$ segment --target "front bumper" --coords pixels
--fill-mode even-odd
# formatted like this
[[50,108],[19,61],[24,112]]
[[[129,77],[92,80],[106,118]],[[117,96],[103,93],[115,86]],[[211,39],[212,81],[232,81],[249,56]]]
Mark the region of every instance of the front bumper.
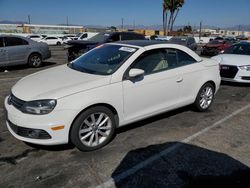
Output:
[[49,59],[51,56],[51,51],[49,49],[43,56],[43,60]]
[[[221,70],[221,72],[223,71],[223,74],[221,73],[221,77],[223,81],[233,82],[244,83],[250,83],[250,71],[242,70],[237,67],[238,66],[221,65],[221,67],[230,67],[228,68],[230,69],[226,70]],[[232,66],[233,70],[231,68]]]
[[[43,145],[55,145],[68,143],[69,139],[69,134],[70,126],[73,121],[72,115],[76,111],[68,110],[54,110],[50,113],[45,115],[35,115],[27,114],[23,113],[17,109],[13,105],[9,105],[7,101],[7,96],[5,102],[5,107],[7,115],[6,114],[7,119],[6,121],[7,127],[11,134],[16,138],[23,141],[36,144]],[[28,138],[27,133],[19,134],[11,124],[20,127],[26,131],[30,130],[43,130],[49,134],[51,138],[40,139],[32,138]],[[60,126],[64,125],[64,129],[53,131],[52,127]]]
[[219,54],[220,50],[216,48],[206,48],[204,47],[201,52],[202,55],[205,55],[214,56]]

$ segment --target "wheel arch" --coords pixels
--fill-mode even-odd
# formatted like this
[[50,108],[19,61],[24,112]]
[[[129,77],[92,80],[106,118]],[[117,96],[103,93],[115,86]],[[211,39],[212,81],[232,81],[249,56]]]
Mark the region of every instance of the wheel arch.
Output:
[[27,61],[27,65],[29,62],[29,58],[30,60],[31,55],[37,54],[42,57],[41,58],[43,61],[43,57],[41,53],[37,51],[34,51],[32,52],[28,55],[27,59],[26,63]]
[[[116,129],[119,125],[119,116],[117,110],[111,105],[107,103],[95,103],[97,104],[93,104],[81,110],[74,118],[70,125],[68,137],[70,137],[70,133],[72,128],[72,126],[78,117],[85,111],[91,108],[99,106],[105,107],[112,111],[114,115],[116,125]],[[67,139],[70,141],[70,138]]]
[[214,91],[216,91],[217,90],[215,82],[211,80],[210,80],[206,82],[205,82],[202,86],[208,83],[212,84],[213,88],[214,86]]

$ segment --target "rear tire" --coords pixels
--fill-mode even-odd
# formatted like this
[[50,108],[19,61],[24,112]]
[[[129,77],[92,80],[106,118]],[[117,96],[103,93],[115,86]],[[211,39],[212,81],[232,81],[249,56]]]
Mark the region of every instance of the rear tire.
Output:
[[56,45],[59,46],[62,44],[59,42],[57,42]]
[[114,115],[112,111],[106,107],[101,106],[97,106],[97,107],[90,108],[83,112],[77,117],[72,126],[69,137],[70,137],[70,140],[79,150],[84,151],[91,151],[96,150],[104,146],[108,143],[110,142],[114,135],[115,131],[115,127],[116,127]]
[[34,53],[30,55],[28,59],[28,65],[35,68],[40,67],[42,64],[42,59],[41,55],[37,53]]
[[205,83],[201,88],[198,93],[196,99],[194,103],[195,108],[200,112],[204,112],[208,110],[210,107],[213,101],[214,97],[215,88],[214,87],[211,83]]

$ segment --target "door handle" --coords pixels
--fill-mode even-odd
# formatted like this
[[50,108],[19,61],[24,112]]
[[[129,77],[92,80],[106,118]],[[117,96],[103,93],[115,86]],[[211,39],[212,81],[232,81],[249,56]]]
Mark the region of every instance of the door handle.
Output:
[[175,81],[178,83],[182,82],[183,80],[183,78],[179,78]]

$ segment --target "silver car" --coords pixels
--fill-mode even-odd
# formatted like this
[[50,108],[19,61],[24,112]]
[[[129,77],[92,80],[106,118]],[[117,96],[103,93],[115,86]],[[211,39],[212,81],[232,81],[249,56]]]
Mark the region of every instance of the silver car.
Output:
[[51,57],[51,53],[49,49],[47,44],[43,43],[40,43],[24,37],[11,35],[0,35],[0,67],[6,66],[13,65],[27,64],[32,67],[38,67],[42,65],[43,60],[47,59]]

